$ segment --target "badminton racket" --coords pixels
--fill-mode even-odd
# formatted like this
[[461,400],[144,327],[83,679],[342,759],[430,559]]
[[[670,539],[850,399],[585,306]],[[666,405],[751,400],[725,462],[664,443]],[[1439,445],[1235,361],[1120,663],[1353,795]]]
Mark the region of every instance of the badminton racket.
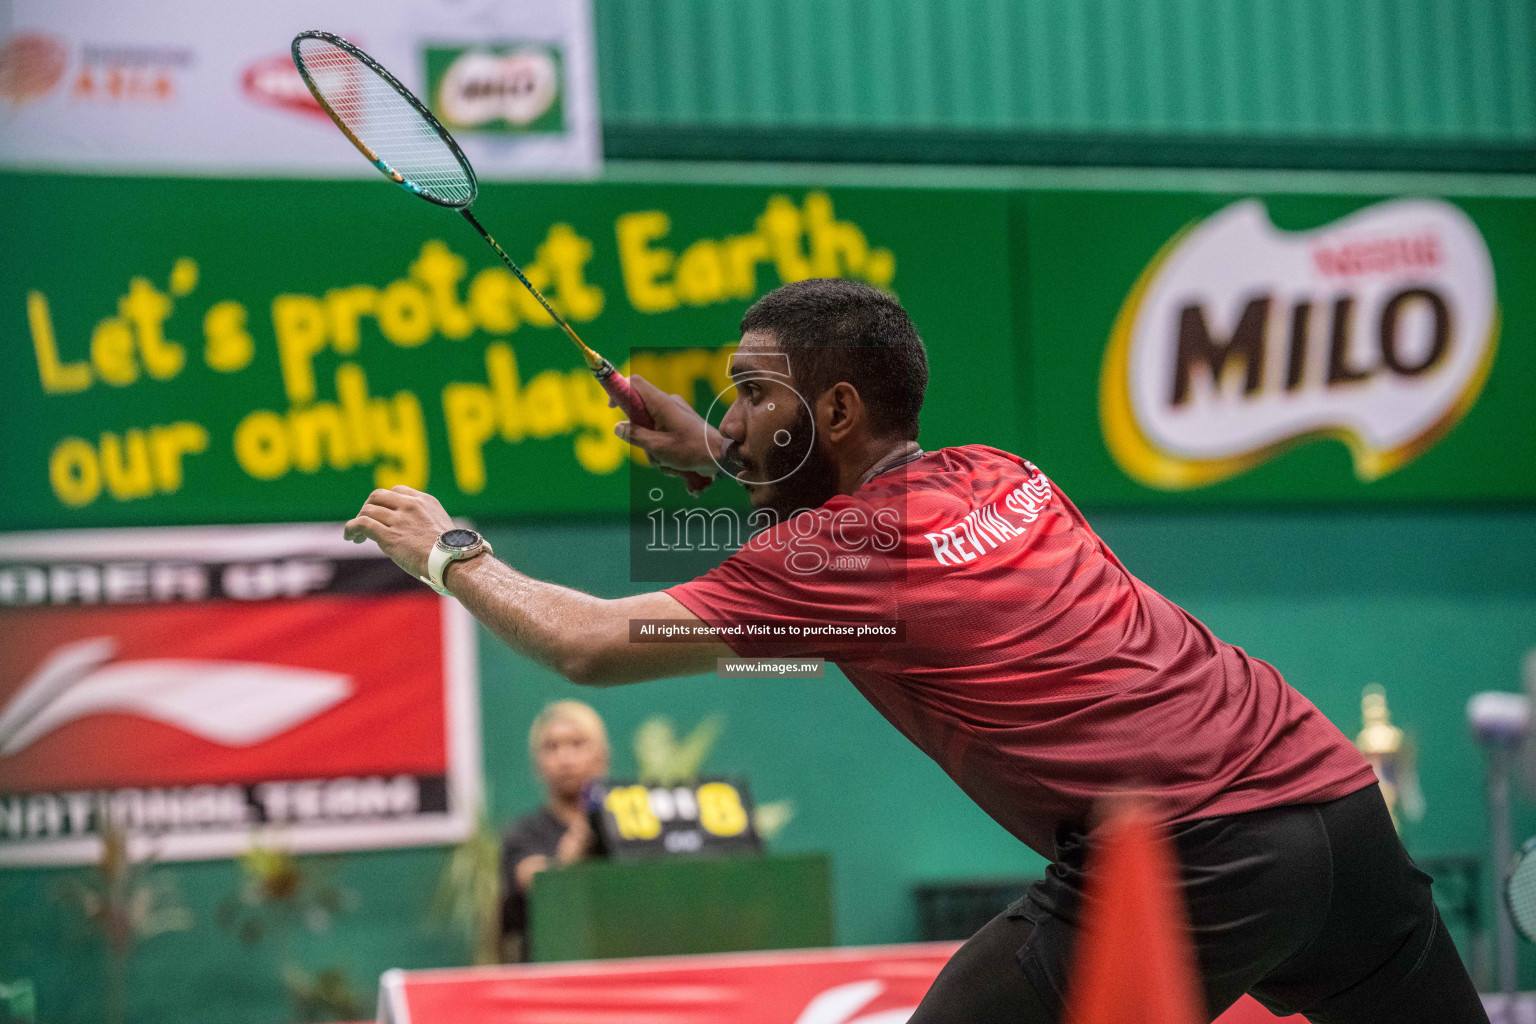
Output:
[[[474,228],[581,353],[587,366],[613,401],[637,426],[654,429],[654,420],[629,380],[608,361],[584,342],[473,215],[470,208],[479,193],[474,171],[453,137],[417,97],[371,57],[332,33],[306,30],[294,38],[291,49],[294,62],[315,99],[345,135],[385,176],[416,196],[458,212]],[[699,473],[684,473],[683,478],[690,492],[698,493],[712,481]]]

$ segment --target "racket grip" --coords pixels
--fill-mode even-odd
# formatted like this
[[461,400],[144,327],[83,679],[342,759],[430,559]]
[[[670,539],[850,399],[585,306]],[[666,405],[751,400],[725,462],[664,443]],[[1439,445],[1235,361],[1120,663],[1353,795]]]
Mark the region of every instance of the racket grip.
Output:
[[[624,412],[632,423],[647,429],[654,429],[654,420],[639,394],[625,376],[615,370],[598,376],[599,381],[618,407]],[[686,472],[681,475],[690,494],[699,494],[713,482],[712,478],[693,472]]]

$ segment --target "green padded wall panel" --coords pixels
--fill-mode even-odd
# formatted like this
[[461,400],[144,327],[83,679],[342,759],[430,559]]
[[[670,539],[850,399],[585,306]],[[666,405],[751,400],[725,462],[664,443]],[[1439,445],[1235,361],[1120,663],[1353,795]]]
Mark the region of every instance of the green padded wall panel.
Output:
[[[1536,4],[1524,0],[724,0],[595,0],[603,113],[609,155],[748,158],[913,159],[1030,162],[1095,162],[1137,162],[1137,154],[1120,152],[1139,138],[1176,140],[1180,151],[1142,150],[1139,161],[1289,165],[1497,166],[1526,169],[1514,153],[1536,146]],[[1311,148],[1345,145],[1347,152],[1307,156],[1287,144],[1301,141]]]

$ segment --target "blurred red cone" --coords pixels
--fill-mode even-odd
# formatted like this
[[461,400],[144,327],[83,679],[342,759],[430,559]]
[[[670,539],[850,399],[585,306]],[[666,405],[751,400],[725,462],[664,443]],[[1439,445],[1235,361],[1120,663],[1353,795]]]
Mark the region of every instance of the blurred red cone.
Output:
[[1088,866],[1085,901],[1065,1019],[1068,1024],[1205,1024],[1185,911],[1177,891],[1177,865],[1169,843],[1150,811],[1141,802],[1127,801],[1119,805],[1102,827],[1098,854]]

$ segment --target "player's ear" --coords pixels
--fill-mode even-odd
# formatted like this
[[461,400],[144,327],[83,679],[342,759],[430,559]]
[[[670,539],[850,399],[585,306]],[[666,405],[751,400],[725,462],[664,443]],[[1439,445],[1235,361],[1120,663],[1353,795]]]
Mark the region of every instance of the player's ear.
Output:
[[818,401],[819,411],[819,428],[831,442],[839,442],[864,426],[868,415],[861,397],[852,383],[839,382],[825,392]]

